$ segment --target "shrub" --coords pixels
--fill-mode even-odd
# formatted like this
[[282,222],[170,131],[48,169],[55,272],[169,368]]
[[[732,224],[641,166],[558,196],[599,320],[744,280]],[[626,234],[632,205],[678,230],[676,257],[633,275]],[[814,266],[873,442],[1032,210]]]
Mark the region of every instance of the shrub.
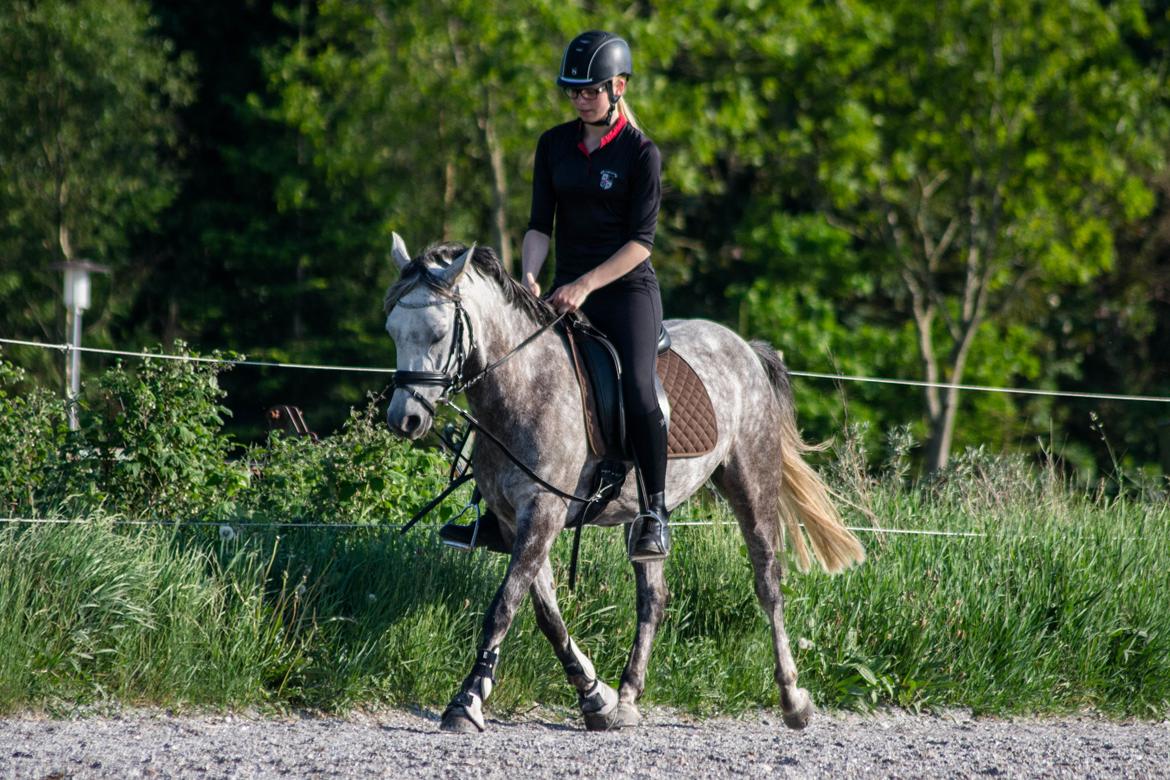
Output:
[[0,355],[0,514],[7,516],[36,516],[41,509],[41,500],[47,489],[46,483],[61,452],[67,426],[64,406],[60,399],[47,391],[38,388],[22,396],[12,392],[26,380],[24,371],[6,362]]

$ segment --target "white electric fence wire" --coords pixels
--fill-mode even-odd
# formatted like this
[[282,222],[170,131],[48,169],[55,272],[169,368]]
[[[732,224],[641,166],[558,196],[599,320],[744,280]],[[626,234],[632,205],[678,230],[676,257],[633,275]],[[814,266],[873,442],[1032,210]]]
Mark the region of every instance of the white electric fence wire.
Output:
[[308,364],[224,358],[213,358],[162,353],[138,352],[87,347],[74,347],[68,344],[51,344],[22,340],[0,338],[0,344],[8,344],[58,350],[65,352],[75,349],[80,352],[96,354],[147,359],[154,359],[227,365],[237,365],[316,370],[393,374],[395,370],[382,368],[319,364]]
[[[278,528],[290,530],[313,529],[396,531],[403,526],[397,526],[351,523],[285,523],[273,522],[187,521],[109,519],[34,518],[0,517],[0,524],[51,525],[87,525],[97,523],[120,526],[168,527],[205,527],[238,529],[257,528]],[[847,529],[854,532],[952,537],[983,538],[987,534],[972,532],[962,532],[916,529],[892,529],[873,527],[851,527]],[[691,526],[736,526],[733,522],[671,520],[670,527]],[[613,526],[594,526],[590,528],[607,528]],[[423,527],[436,527],[433,523]]]
[[[1170,403],[1170,397],[1105,393],[1097,393],[945,383],[790,370],[790,376],[817,379],[894,385],[1035,396],[1157,403]],[[355,366],[311,364],[235,359],[211,358],[161,353],[137,352],[86,347],[74,347],[68,344],[52,344],[34,341],[0,338],[0,344],[8,344],[66,351],[74,349],[88,353],[147,359],[158,359],[230,365],[388,374],[395,374],[395,369]]]
[[[789,375],[807,378],[920,387],[1041,396],[1162,403],[1170,403],[1170,397],[1063,391],[943,383],[790,370]],[[394,369],[369,367],[214,358],[162,353],[138,352],[74,346],[66,343],[54,344],[25,340],[0,338],[0,344],[6,344],[56,350],[66,352],[74,349],[87,353],[116,356],[189,362],[299,369],[394,374]],[[112,525],[133,526],[199,526],[235,528],[336,529],[397,530],[401,527],[350,523],[276,523],[195,521],[123,520],[112,520]],[[974,532],[962,532],[916,529],[896,529],[872,527],[846,527],[853,532],[968,538],[985,538],[986,534]],[[6,518],[0,518],[0,524],[84,524],[91,521],[62,518]],[[725,525],[711,521],[671,521],[672,527]]]
[[934,383],[925,381],[867,377],[852,375],[834,374],[789,370],[791,376],[842,381],[847,381],[945,389],[1039,396],[1163,403],[1170,403],[1170,397],[1166,397],[1067,391],[1056,391],[1027,388],[1018,388],[946,383]]

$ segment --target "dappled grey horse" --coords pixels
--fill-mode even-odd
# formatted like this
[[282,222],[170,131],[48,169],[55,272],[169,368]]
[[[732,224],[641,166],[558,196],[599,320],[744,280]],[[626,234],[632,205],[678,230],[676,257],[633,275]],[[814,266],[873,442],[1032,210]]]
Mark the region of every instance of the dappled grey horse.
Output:
[[[386,326],[397,347],[396,387],[386,417],[394,432],[413,440],[425,435],[432,425],[435,405],[452,387],[490,367],[465,393],[471,411],[532,472],[561,492],[588,496],[601,460],[590,452],[578,382],[563,337],[547,326],[558,315],[506,274],[492,250],[451,244],[434,246],[412,261],[401,238],[394,234],[392,255],[401,277],[385,294]],[[667,505],[673,509],[711,480],[733,508],[750,554],[757,596],[770,621],[784,723],[796,729],[806,725],[814,710],[807,691],[797,686],[797,672],[784,626],[781,580],[785,536],[803,570],[810,563],[801,523],[818,562],[831,573],[864,559],[861,544],[843,525],[823,482],[800,456],[808,449],[797,432],[787,371],[776,352],[761,341],[750,345],[727,328],[702,319],[667,321],[674,349],[694,368],[716,402],[718,442],[709,454],[669,461],[666,490]],[[571,502],[543,486],[505,456],[500,447],[481,436],[471,459],[478,484],[514,547],[504,579],[487,612],[477,660],[441,719],[444,731],[482,731],[485,727],[482,705],[491,693],[499,650],[526,591],[531,594],[539,627],[551,643],[577,695],[588,729],[614,729],[638,724],[636,701],[643,691],[651,646],[667,601],[662,561],[634,563],[637,587],[637,625],[634,643],[617,692],[599,678],[589,659],[570,637],[557,603],[549,556],[554,540],[575,512]],[[595,521],[605,526],[629,522],[637,512],[636,486],[628,479],[624,490]]]

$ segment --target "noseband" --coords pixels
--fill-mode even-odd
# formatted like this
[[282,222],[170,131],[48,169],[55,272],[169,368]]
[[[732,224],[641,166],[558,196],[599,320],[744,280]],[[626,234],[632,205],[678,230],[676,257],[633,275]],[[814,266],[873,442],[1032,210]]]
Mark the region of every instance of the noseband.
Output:
[[[444,363],[442,371],[396,371],[392,383],[395,388],[403,390],[422,405],[434,416],[436,412],[435,406],[424,397],[412,386],[437,386],[442,388],[442,393],[436,402],[454,406],[450,400],[452,395],[456,395],[470,388],[549,329],[555,327],[568,313],[563,313],[539,328],[500,358],[469,378],[464,377],[465,362],[476,349],[476,341],[470,318],[457,292],[447,289],[444,284],[429,272],[424,270],[421,281],[437,293],[437,299],[418,304],[409,304],[400,301],[394,305],[409,309],[419,309],[451,303],[455,308],[455,318],[451,348]],[[464,335],[466,331],[468,344],[464,348]]]
[[[438,299],[419,304],[411,304],[400,302],[394,305],[409,309],[421,309],[450,303],[456,307],[451,346],[441,371],[415,371],[397,370],[394,375],[393,386],[406,392],[428,410],[433,416],[436,412],[435,407],[412,386],[437,386],[443,388],[438,402],[446,401],[451,394],[461,392],[467,385],[463,377],[464,368],[469,355],[476,350],[475,338],[470,319],[457,294],[444,294]],[[468,346],[464,346],[464,332],[468,335]],[[428,281],[428,285],[436,289],[436,284]]]

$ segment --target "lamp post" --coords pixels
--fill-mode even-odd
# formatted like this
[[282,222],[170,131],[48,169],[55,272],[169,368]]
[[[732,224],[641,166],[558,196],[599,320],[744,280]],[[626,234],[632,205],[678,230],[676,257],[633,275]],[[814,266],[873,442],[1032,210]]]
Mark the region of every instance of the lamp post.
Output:
[[64,301],[67,313],[70,351],[66,365],[66,386],[68,419],[70,430],[79,429],[78,410],[77,406],[80,393],[80,377],[81,371],[80,354],[83,312],[89,308],[91,300],[90,289],[90,273],[109,273],[108,267],[96,264],[86,260],[75,260],[58,264],[53,267],[61,270],[65,273],[64,292]]

